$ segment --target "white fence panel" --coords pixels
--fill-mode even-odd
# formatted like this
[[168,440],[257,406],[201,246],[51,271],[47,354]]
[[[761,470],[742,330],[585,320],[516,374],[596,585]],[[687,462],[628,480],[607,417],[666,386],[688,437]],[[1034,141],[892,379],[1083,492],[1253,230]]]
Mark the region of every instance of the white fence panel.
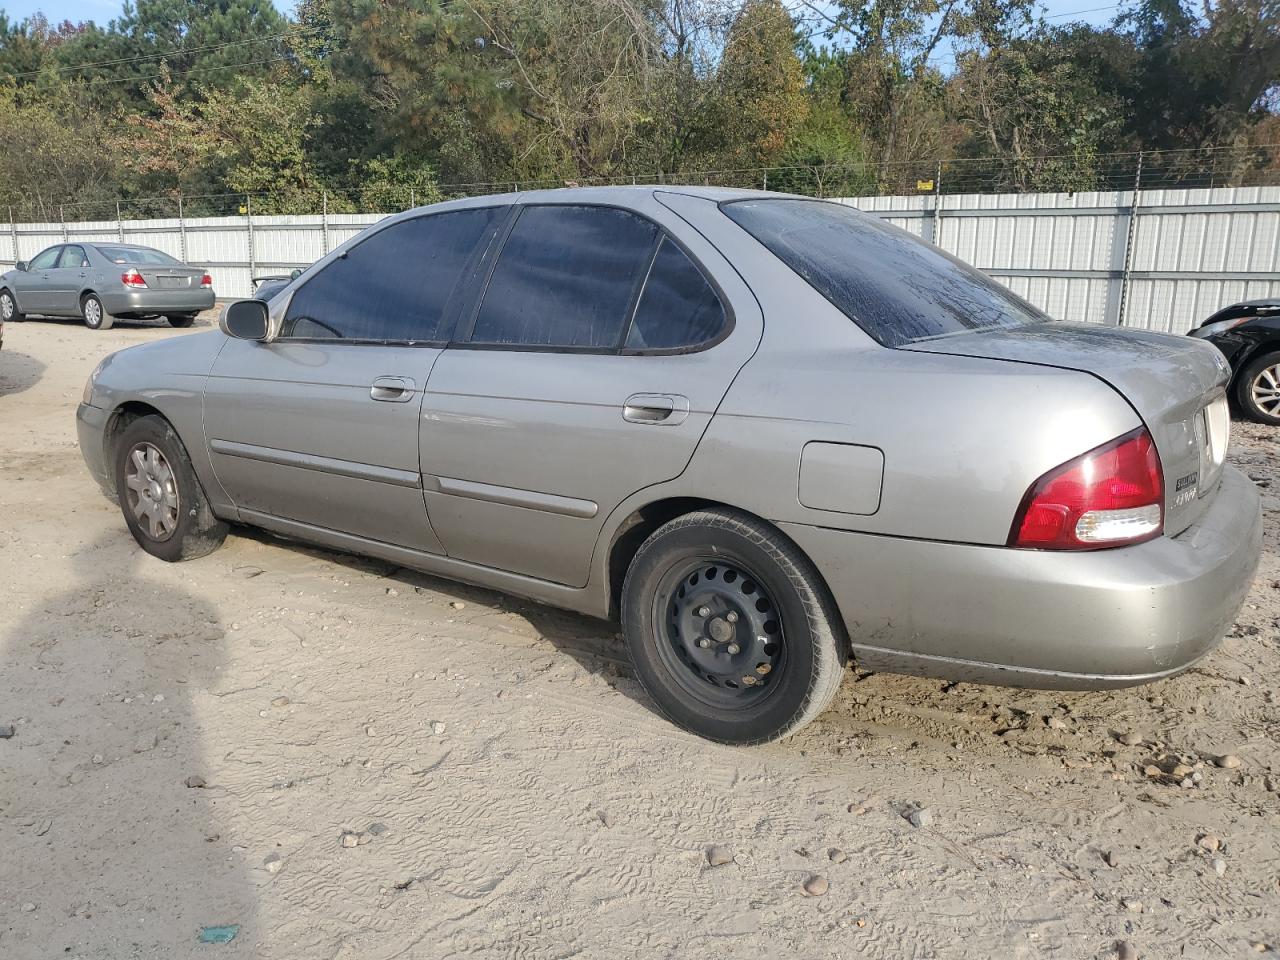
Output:
[[[1280,295],[1280,187],[1143,191],[1117,191],[1068,194],[944,195],[927,194],[842,199],[938,245],[986,272],[1060,319],[1126,325],[1181,334],[1220,307],[1242,299]],[[29,260],[50,245],[67,241],[143,243],[209,270],[220,298],[248,296],[253,276],[280,274],[308,265],[383,218],[384,214],[319,214],[293,216],[248,216],[69,223],[0,224],[0,272],[18,260]]]

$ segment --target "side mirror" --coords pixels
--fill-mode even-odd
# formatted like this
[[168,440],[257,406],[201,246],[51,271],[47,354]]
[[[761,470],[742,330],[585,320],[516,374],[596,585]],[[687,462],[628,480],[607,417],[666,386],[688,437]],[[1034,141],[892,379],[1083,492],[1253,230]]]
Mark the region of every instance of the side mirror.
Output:
[[15,264],[15,270],[22,272],[26,272],[29,266],[27,261],[17,261]]
[[256,299],[248,299],[235,301],[227,305],[222,312],[219,325],[224,334],[243,340],[262,341],[267,338],[269,331],[268,309],[264,302]]
[[289,277],[291,281],[295,279],[300,276],[303,272],[303,270],[299,268],[295,268],[295,269],[291,271]]

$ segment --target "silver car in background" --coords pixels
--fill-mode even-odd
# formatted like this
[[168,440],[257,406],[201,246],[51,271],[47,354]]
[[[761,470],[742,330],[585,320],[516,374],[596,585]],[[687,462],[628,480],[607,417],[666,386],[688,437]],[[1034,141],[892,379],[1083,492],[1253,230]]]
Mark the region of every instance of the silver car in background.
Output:
[[213,307],[215,300],[211,276],[202,268],[189,266],[159,250],[143,246],[117,243],[64,243],[46,249],[28,262],[18,262],[13,270],[0,275],[0,321],[19,321],[30,315],[81,318],[91,330],[109,330],[116,319],[131,319],[164,315],[173,327],[189,327],[199,312]]
[[677,724],[724,743],[760,743],[796,731],[828,705],[852,656],[864,667],[971,681],[1082,689],[1138,684],[1178,673],[1211,651],[1243,601],[1261,551],[1260,497],[1248,479],[1227,464],[1226,363],[1212,346],[1187,338],[1058,322],[940,250],[846,205],[767,193],[653,186],[550,191],[453,201],[387,218],[329,254],[269,300],[229,304],[219,331],[136,346],[105,359],[87,383],[77,422],[84,459],[146,552],[174,562],[213,551],[236,522],[622,622],[637,675],[660,709]]

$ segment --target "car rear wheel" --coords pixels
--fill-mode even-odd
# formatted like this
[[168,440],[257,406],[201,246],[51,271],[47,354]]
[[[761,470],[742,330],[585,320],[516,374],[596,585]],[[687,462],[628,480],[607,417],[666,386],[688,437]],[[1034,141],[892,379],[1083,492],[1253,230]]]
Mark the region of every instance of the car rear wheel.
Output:
[[639,679],[662,712],[675,723],[708,739],[731,744],[756,744],[783,738],[807,724],[827,707],[840,685],[849,657],[849,644],[834,604],[811,561],[777,530],[740,512],[713,510],[684,515],[657,529],[640,548],[628,570],[623,587],[622,616],[626,639]]
[[184,315],[170,315],[166,317],[168,322],[171,327],[180,328],[186,328],[191,327],[195,319],[195,315],[189,314]]
[[25,319],[24,315],[19,312],[16,300],[11,291],[5,289],[0,291],[0,323],[5,322],[19,322]]
[[1259,357],[1244,368],[1237,381],[1237,399],[1242,410],[1252,419],[1266,424],[1280,424],[1280,351]]
[[81,303],[82,317],[86,326],[93,330],[108,330],[114,325],[114,318],[107,313],[99,297],[92,293],[84,296]]
[[214,516],[182,443],[170,424],[158,415],[137,418],[126,427],[115,448],[115,480],[121,508],[130,531],[141,547],[154,556],[170,562],[194,559],[206,555],[222,544],[229,527]]

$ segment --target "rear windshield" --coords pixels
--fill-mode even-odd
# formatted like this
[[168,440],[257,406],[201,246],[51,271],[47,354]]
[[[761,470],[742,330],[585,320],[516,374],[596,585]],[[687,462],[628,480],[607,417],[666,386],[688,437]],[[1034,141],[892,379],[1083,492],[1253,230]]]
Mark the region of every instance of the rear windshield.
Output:
[[117,264],[160,265],[181,265],[178,260],[160,251],[148,248],[96,245],[97,250],[110,261]]
[[842,204],[798,199],[764,199],[726,202],[721,209],[877,341],[891,347],[956,333],[1042,322],[1050,317],[975,269],[879,219]]

